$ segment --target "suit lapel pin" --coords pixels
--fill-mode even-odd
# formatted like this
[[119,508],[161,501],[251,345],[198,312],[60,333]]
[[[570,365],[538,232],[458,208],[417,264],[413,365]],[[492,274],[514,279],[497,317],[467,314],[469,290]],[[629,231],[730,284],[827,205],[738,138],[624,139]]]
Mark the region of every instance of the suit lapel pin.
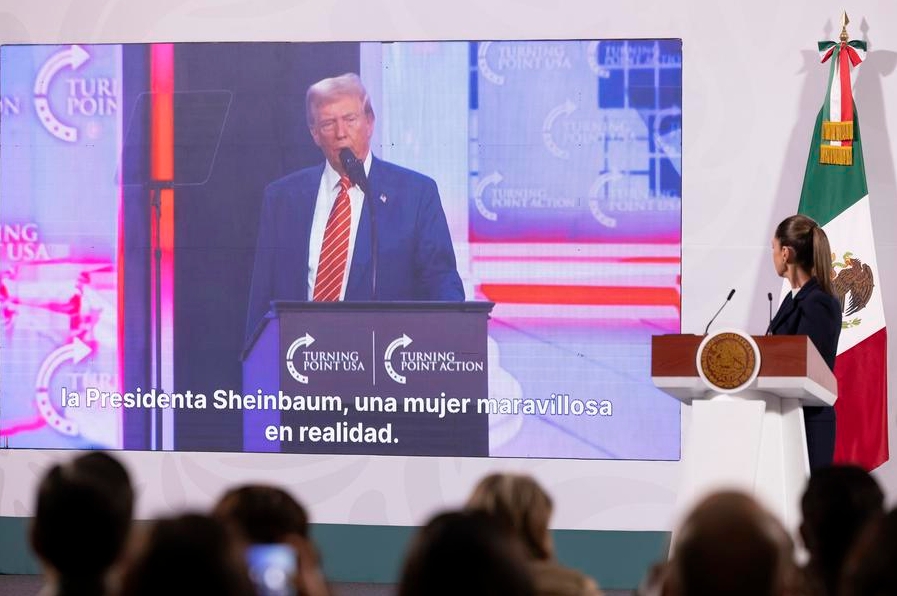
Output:
[[387,201],[388,200],[386,195],[385,194],[381,194],[380,197],[380,201],[385,204]]

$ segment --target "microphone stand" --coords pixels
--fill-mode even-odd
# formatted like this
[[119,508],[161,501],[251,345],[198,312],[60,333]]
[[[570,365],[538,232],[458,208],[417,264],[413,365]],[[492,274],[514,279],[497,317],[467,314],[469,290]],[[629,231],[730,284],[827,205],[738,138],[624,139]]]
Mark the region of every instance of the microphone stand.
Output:
[[705,337],[709,332],[709,328],[726,305],[731,299],[735,292],[734,287],[730,292],[727,297],[718,310],[711,319],[708,323],[705,329],[704,333]]
[[370,223],[371,255],[371,265],[372,269],[371,278],[371,301],[377,301],[377,295],[378,246],[378,240],[375,209],[375,201],[370,195],[369,188],[363,189],[364,195],[364,200],[368,205],[368,211]]
[[[152,235],[153,295],[152,311],[153,315],[153,388],[162,393],[162,290],[161,286],[162,280],[161,266],[162,262],[161,236],[162,202],[162,190],[175,188],[173,181],[154,180],[147,183],[146,187],[149,192],[152,216]],[[158,413],[154,408],[151,414],[151,450],[158,450],[157,437],[161,425],[158,419]]]
[[367,204],[369,218],[371,247],[371,301],[377,301],[378,240],[375,208],[375,201],[371,194],[369,181],[364,170],[364,164],[354,154],[351,149],[345,148],[339,152],[339,158],[347,175],[352,183],[357,185],[364,195],[363,204]]

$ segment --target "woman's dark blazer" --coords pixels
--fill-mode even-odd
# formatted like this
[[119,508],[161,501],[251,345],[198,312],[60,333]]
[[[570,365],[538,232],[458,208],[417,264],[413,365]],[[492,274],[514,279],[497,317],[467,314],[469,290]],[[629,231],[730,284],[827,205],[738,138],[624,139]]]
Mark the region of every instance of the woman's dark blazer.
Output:
[[793,298],[789,292],[769,326],[772,335],[808,335],[829,368],[833,370],[842,320],[840,303],[836,297],[825,292],[814,277],[804,284]]
[[[775,335],[808,335],[830,369],[834,369],[838,341],[841,329],[841,309],[839,300],[823,290],[814,277],[803,285],[794,297],[789,292],[770,325],[770,332]],[[835,411],[833,407],[804,407],[804,414],[810,469],[814,470],[830,465],[833,459],[836,428]]]

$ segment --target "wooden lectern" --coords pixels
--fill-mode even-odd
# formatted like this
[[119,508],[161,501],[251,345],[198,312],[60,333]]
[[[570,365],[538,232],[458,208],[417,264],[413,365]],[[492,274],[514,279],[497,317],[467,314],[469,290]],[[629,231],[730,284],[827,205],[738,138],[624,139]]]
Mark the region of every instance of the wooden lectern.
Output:
[[799,503],[809,472],[806,438],[802,406],[833,405],[837,397],[837,381],[807,336],[756,336],[751,338],[759,353],[759,368],[745,385],[729,392],[715,387],[698,368],[702,358],[698,351],[706,337],[694,335],[664,335],[652,337],[652,380],[657,387],[691,407],[691,417],[682,462],[683,469],[674,520],[677,525],[698,500],[717,489],[734,488],[752,494],[783,521],[789,531],[796,532],[800,518]]

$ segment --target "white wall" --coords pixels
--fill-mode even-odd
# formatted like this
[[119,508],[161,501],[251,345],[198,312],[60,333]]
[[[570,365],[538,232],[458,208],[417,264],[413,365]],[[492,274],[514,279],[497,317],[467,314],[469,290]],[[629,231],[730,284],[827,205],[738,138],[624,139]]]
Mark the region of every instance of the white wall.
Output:
[[[736,4],[713,0],[624,2],[505,0],[302,2],[295,0],[156,0],[149,2],[117,0],[0,0],[0,43],[305,40],[369,40],[682,37],[684,61],[683,272],[683,332],[699,331],[732,286],[740,290],[717,323],[763,333],[767,316],[766,293],[781,288],[769,264],[769,238],[776,222],[796,210],[813,121],[824,95],[825,69],[816,60],[815,41],[835,38],[842,2],[761,0]],[[436,508],[457,503],[484,472],[502,467],[524,469],[536,475],[557,498],[556,527],[591,529],[668,529],[679,475],[678,463],[429,459],[425,458],[272,456],[253,455],[128,453],[123,456],[141,490],[139,514],[144,517],[187,506],[204,507],[235,481],[264,480],[288,485],[312,510],[314,521],[417,525]],[[897,139],[897,121],[884,108],[897,97],[897,54],[887,43],[897,38],[897,3],[887,1],[847,4],[853,37],[867,37],[871,51],[857,81],[856,100],[860,111],[886,318],[897,327],[897,191],[894,143]],[[30,515],[34,486],[47,465],[71,454],[48,451],[0,451],[0,515]],[[878,474],[893,504],[897,500],[897,460],[882,467]],[[897,459],[897,431],[893,423],[897,390],[891,390],[891,449]],[[897,331],[891,331],[889,369],[895,371]]]

